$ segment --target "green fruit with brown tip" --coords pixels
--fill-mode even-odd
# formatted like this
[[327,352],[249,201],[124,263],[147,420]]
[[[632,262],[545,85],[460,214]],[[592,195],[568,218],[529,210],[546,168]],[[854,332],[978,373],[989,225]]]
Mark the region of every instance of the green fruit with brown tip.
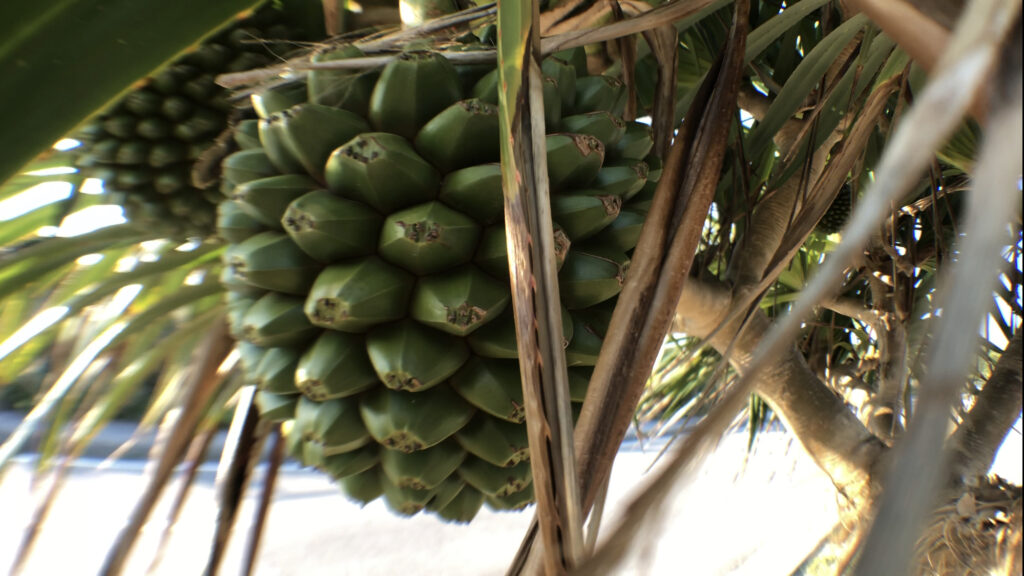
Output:
[[328,330],[323,332],[309,348],[302,354],[294,373],[294,385],[297,390],[310,399],[319,402],[331,399],[351,396],[373,387],[379,383],[366,352],[365,337],[358,335]]
[[415,138],[414,145],[423,158],[444,173],[469,166],[500,161],[498,110],[496,106],[476,99],[468,99],[454,103],[425,124]]
[[475,407],[501,419],[515,423],[522,423],[525,418],[525,408],[520,378],[518,361],[487,359],[472,356],[459,371],[451,377],[451,386],[455,391]]
[[[261,292],[251,295],[246,294],[242,292],[233,290],[233,287],[224,282],[224,274],[222,270],[221,279],[221,283],[231,291],[228,293],[227,304],[228,330],[232,337],[238,340],[243,337],[242,326],[242,319],[245,313],[256,301],[264,293]],[[223,271],[231,270],[225,267]]]
[[363,332],[378,324],[400,319],[405,316],[414,281],[410,274],[375,257],[350,260],[327,267],[316,278],[305,302],[305,312],[311,322],[321,327],[348,332]]
[[522,462],[516,465],[505,468],[495,466],[477,458],[470,456],[462,463],[458,470],[459,475],[471,486],[487,495],[500,497],[512,495],[525,489],[532,484],[531,470],[529,462]]
[[359,135],[333,151],[327,161],[325,175],[329,190],[340,196],[365,203],[382,213],[388,213],[434,199],[440,186],[440,176],[437,170],[421,158],[406,139],[394,134],[374,132]]
[[575,105],[576,77],[576,70],[572,65],[561,59],[554,57],[548,57],[542,63],[542,70],[545,75],[553,78],[557,87],[560,100],[560,110],[563,115],[571,114]]
[[271,228],[280,229],[282,218],[289,205],[296,199],[317,188],[317,183],[307,176],[296,174],[286,174],[248,181],[235,187],[230,199],[238,203],[239,207],[262,224]]
[[275,394],[259,390],[255,394],[255,402],[261,419],[268,422],[282,422],[293,417],[295,409],[297,405],[298,397],[294,395],[289,395]]
[[456,470],[466,457],[465,451],[454,440],[448,440],[430,448],[410,453],[383,448],[380,454],[381,469],[390,481],[400,488],[410,488],[416,490],[432,490],[436,488]]
[[412,392],[419,392],[431,388],[444,381],[461,367],[469,355],[468,346],[461,340],[411,320],[404,321],[379,327],[368,333],[366,344],[368,356],[382,383],[390,389]]
[[[467,341],[475,354],[484,358],[507,359],[513,359],[518,358],[518,353],[513,310],[509,308],[492,322],[482,327],[468,336]],[[572,325],[567,311],[563,306],[562,311],[563,347],[572,339]]]
[[315,190],[293,200],[288,206],[280,221],[285,231],[302,250],[315,259],[322,262],[331,262],[349,258],[369,255],[374,252],[383,220],[379,214],[363,204],[335,196],[325,190]]
[[295,384],[295,372],[298,365],[299,352],[292,348],[269,348],[264,354],[258,365],[250,374],[250,380],[260,390],[276,394],[298,394]]
[[609,76],[588,76],[576,78],[576,93],[574,108],[577,114],[596,111],[607,111],[620,116],[624,109],[627,92],[622,81],[617,78]]
[[503,222],[504,202],[502,192],[502,179],[500,164],[492,163],[467,167],[447,174],[442,183],[438,199],[447,205],[469,216],[478,222],[488,225]]
[[412,317],[421,323],[456,336],[465,336],[492,320],[505,309],[511,297],[507,285],[482,272],[479,268],[469,265],[444,273],[420,278],[414,291],[410,313]]
[[384,502],[389,509],[398,514],[408,516],[412,516],[423,510],[433,495],[434,491],[400,487],[394,484],[385,474],[381,474],[380,481],[383,492]]
[[605,194],[589,195],[570,195],[562,194],[551,197],[551,208],[553,217],[561,226],[573,243],[586,239],[597,234],[617,218],[621,208],[622,200],[617,196]]
[[280,123],[285,147],[310,176],[320,182],[325,182],[325,163],[335,149],[354,138],[359,134],[367,132],[369,127],[363,118],[349,111],[313,103],[303,103],[280,112],[282,119]]
[[430,202],[393,213],[386,218],[380,234],[379,253],[383,258],[418,275],[429,274],[470,262],[481,229],[472,219],[438,202]]
[[365,472],[378,465],[380,461],[380,449],[376,444],[372,443],[352,451],[338,454],[333,454],[322,457],[322,461],[319,468],[335,479],[344,478]]
[[360,412],[364,424],[371,435],[382,446],[409,453],[435,446],[450,437],[467,423],[474,413],[473,407],[464,401],[447,385],[440,385],[425,391],[415,393],[395,391],[382,387],[361,397]]
[[598,111],[574,115],[562,118],[560,129],[566,132],[591,135],[599,139],[607,150],[618,142],[626,132],[626,124],[618,117],[607,111],[600,110]]
[[509,467],[529,459],[529,445],[525,427],[481,414],[479,414],[456,434],[456,438],[461,446],[469,453],[496,466]]
[[295,156],[287,143],[284,124],[284,115],[283,111],[259,120],[258,125],[259,141],[262,149],[279,172],[289,174],[297,174],[305,172],[303,166]]
[[548,177],[551,189],[556,192],[564,189],[585,187],[592,181],[604,162],[604,146],[596,137],[583,134],[549,134],[546,138]]
[[[318,445],[323,456],[327,456],[354,451],[370,442],[370,436],[360,419],[358,401],[350,398],[329,400],[322,402],[315,402],[300,395],[295,413],[295,431],[301,434],[304,443]],[[318,465],[319,463],[306,462],[310,465]]]
[[606,163],[598,173],[591,185],[594,189],[598,189],[607,194],[618,196],[624,200],[632,197],[639,192],[647,181],[648,173],[648,166],[642,161],[627,161],[619,163]]
[[269,292],[258,300],[247,310],[242,319],[242,331],[244,339],[253,344],[264,347],[298,346],[310,340],[316,335],[317,331],[308,321],[302,311],[301,300],[273,292]]
[[443,56],[435,52],[422,52],[414,51],[402,53],[385,66],[371,96],[369,111],[369,118],[375,130],[390,132],[412,140],[426,123],[440,112],[460,99],[460,82],[457,73],[451,63]]
[[562,102],[557,80],[548,76],[542,76],[542,95],[544,107],[544,118],[546,131],[552,131],[559,130],[562,125]]
[[449,503],[443,507],[433,509],[440,517],[450,522],[463,523],[467,523],[471,521],[479,511],[483,504],[484,500],[484,494],[468,485],[463,487]]
[[653,147],[653,132],[650,125],[635,121],[626,123],[624,135],[614,144],[606,148],[606,156],[612,161],[631,160],[640,160],[645,158],[650,152]]
[[250,285],[259,288],[290,294],[302,295],[308,292],[322,267],[295,245],[288,236],[282,233],[270,231],[257,234],[247,239],[226,254],[226,265],[231,267],[237,276]]
[[498,511],[518,511],[532,504],[534,500],[534,488],[532,484],[520,491],[505,496],[485,495],[485,503],[492,509]]

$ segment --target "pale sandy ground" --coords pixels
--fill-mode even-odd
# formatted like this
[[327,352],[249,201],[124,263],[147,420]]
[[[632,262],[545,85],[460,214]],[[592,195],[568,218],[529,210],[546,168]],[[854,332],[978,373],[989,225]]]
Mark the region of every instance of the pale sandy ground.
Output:
[[[746,434],[730,436],[681,489],[668,506],[660,533],[644,539],[649,545],[637,548],[635,561],[612,574],[773,576],[789,574],[836,520],[836,497],[827,479],[788,436],[780,432],[763,433],[754,454],[746,458]],[[289,467],[282,475],[264,539],[258,573],[263,576],[374,575],[484,576],[502,574],[519,543],[531,513],[494,513],[484,510],[470,526],[445,524],[428,515],[407,519],[392,516],[379,501],[361,509],[344,500],[322,475]],[[25,574],[49,576],[95,574],[106,549],[142,488],[141,466],[129,463],[98,471],[92,466],[77,469],[55,508]],[[212,468],[201,475],[156,574],[177,576],[201,573],[215,516]],[[28,465],[23,462],[12,469],[0,485],[0,570],[6,570],[31,508]],[[625,450],[619,455],[610,488],[609,508],[604,527],[614,526],[617,514],[629,503],[629,495],[645,482],[644,471],[653,462],[656,451]],[[144,574],[155,547],[169,499],[165,498],[137,547],[128,574]],[[244,530],[237,531],[220,574],[238,574]],[[1020,477],[1020,435],[1012,433],[1014,443],[1003,466]],[[255,501],[251,492],[240,515],[240,525],[247,529]]]

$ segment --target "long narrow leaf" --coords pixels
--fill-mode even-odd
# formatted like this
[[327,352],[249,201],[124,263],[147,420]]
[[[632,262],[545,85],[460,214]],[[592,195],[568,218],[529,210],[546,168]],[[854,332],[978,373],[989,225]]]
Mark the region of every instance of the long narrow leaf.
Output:
[[846,21],[819,43],[801,62],[772,104],[764,119],[757,125],[749,136],[746,153],[750,157],[757,157],[773,137],[804,103],[807,96],[818,83],[835,59],[854,36],[858,32],[868,23],[867,17],[861,14]]
[[540,65],[538,6],[532,1],[499,3],[498,18],[499,33],[498,46],[501,89],[499,93],[501,144],[501,162],[506,230],[516,331],[534,488],[543,547],[542,561],[546,575],[555,576],[574,566],[582,554],[582,531],[583,515],[580,508],[572,436],[573,425],[566,362],[562,342],[561,313],[546,162],[544,114]]

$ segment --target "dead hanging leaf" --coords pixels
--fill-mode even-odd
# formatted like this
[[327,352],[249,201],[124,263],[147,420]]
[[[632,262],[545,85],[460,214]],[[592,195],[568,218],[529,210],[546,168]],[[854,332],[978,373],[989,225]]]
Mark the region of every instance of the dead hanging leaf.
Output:
[[[607,476],[672,319],[700,241],[700,234],[718,185],[736,105],[748,29],[749,1],[736,1],[730,35],[719,62],[708,73],[684,121],[658,186],[652,211],[656,218],[645,223],[635,254],[634,266],[620,297],[592,379],[576,431],[585,508],[591,504],[601,483]],[[575,574],[608,574],[625,555],[647,517],[666,496],[675,479],[671,476],[659,477],[661,483],[635,501],[611,537]],[[690,460],[676,461],[678,471]],[[635,275],[638,259],[642,273]]]
[[555,576],[574,566],[582,552],[582,521],[573,450],[573,424],[566,363],[562,344],[561,313],[547,171],[540,45],[538,30],[539,11],[533,2],[501,3],[498,14],[499,40],[501,163],[506,232],[514,314],[538,523],[544,551],[541,561],[545,574]]
[[[629,276],[618,301],[576,429],[577,458],[584,511],[590,508],[604,479],[608,476],[617,449],[627,429],[635,407],[672,319],[684,282],[693,263],[700,236],[718,181],[734,115],[748,25],[746,16],[736,18],[724,53],[701,85],[666,161],[653,204],[634,254]],[[517,556],[510,574],[517,574],[529,567],[536,529],[532,527]],[[747,14],[748,2],[736,2],[736,14]],[[591,559],[581,569],[586,574],[600,563]],[[616,552],[605,552],[604,559]]]

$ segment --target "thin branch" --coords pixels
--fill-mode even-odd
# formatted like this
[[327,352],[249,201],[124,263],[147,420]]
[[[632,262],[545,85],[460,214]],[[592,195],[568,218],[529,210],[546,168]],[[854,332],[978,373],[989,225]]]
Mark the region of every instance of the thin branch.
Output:
[[163,554],[170,539],[172,530],[183,508],[208,449],[217,431],[217,427],[210,427],[192,439],[185,457],[186,467],[179,484],[179,489],[168,512],[156,551],[147,570],[147,574],[154,573],[162,560]]
[[175,425],[153,470],[143,494],[108,553],[100,573],[106,576],[120,575],[130,552],[142,528],[173,473],[174,468],[184,455],[185,451],[205,408],[223,380],[223,376],[218,369],[228,355],[234,343],[228,334],[226,321],[216,321],[205,340],[195,353],[195,369],[182,410]]
[[249,475],[254,463],[259,457],[258,451],[262,445],[263,435],[258,426],[259,420],[258,409],[254,401],[256,389],[254,385],[247,385],[241,390],[233,419],[227,435],[221,461],[217,473],[216,486],[218,505],[218,511],[213,540],[204,574],[214,576],[218,573],[248,484]]
[[[679,1],[660,6],[637,17],[589,30],[579,30],[541,39],[541,54],[547,55],[564,50],[632,35],[663,26],[665,22],[670,22],[690,16],[711,4],[714,0],[692,0],[688,2]],[[236,73],[223,74],[216,77],[216,84],[226,88],[234,88],[258,83],[281,77],[286,77],[316,69],[336,70],[341,69],[366,69],[383,67],[397,56],[388,55],[319,62],[310,62],[307,56],[298,57],[280,65]],[[495,63],[497,56],[493,49],[468,52],[440,52],[443,56],[457,63]],[[368,52],[385,49],[385,44],[366,43],[358,46]]]
[[263,532],[272,502],[275,485],[285,453],[285,444],[280,425],[274,425],[271,430],[270,453],[260,493],[259,501],[250,530],[243,557],[242,572],[243,576],[250,576],[255,568],[257,558]]
[[882,321],[878,310],[866,306],[857,299],[845,297],[838,297],[833,299],[822,302],[821,306],[827,309],[840,314],[857,320],[872,327],[877,332]]

